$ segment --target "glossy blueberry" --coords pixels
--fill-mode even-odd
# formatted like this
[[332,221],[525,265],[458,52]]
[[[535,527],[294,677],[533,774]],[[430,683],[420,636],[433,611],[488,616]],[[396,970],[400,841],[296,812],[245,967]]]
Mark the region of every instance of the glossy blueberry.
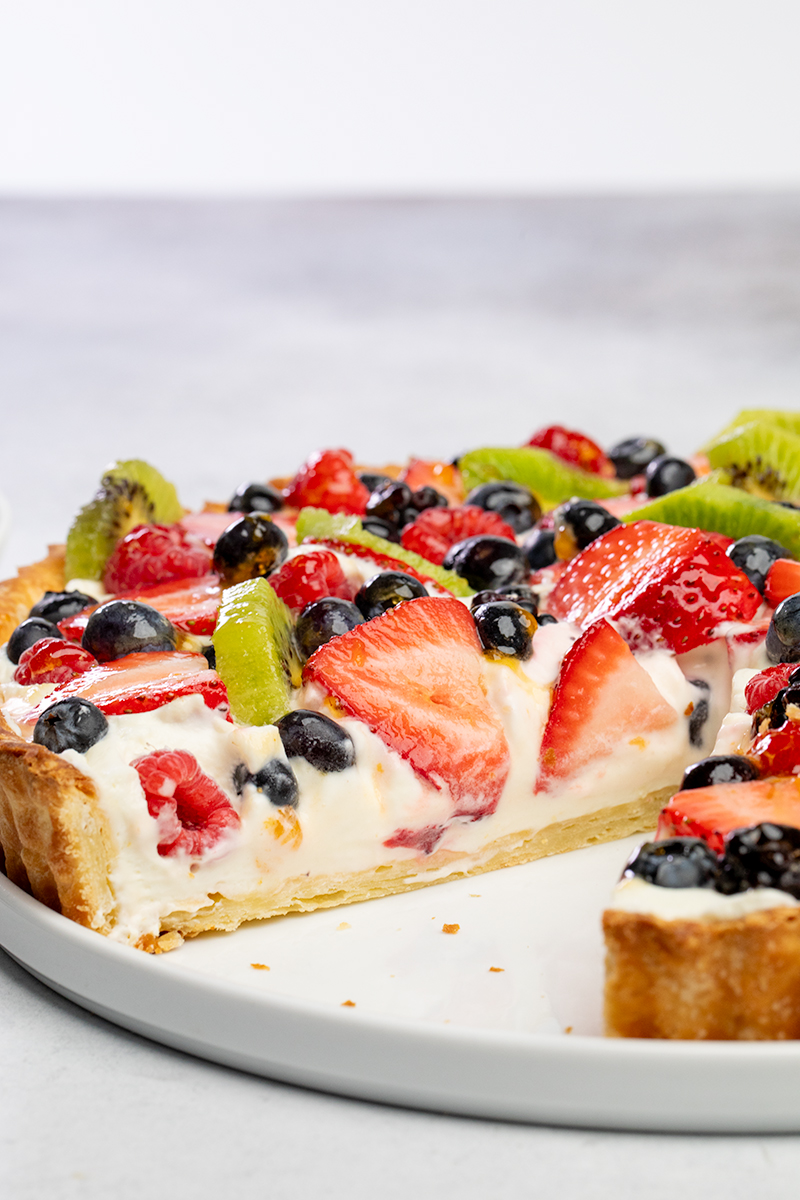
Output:
[[554,547],[557,556],[564,561],[570,559],[598,538],[621,524],[619,520],[594,500],[573,499],[557,507],[553,514],[555,536]]
[[650,462],[646,468],[645,477],[645,489],[648,496],[653,498],[658,497],[687,486],[695,480],[696,476],[695,471],[688,462],[668,455],[661,455]]
[[63,638],[61,632],[54,623],[42,617],[28,617],[16,627],[10,636],[6,648],[6,653],[9,660],[14,664],[18,664],[22,653],[43,638]]
[[213,568],[220,576],[224,586],[230,586],[248,579],[266,576],[286,559],[288,548],[288,541],[282,529],[265,514],[251,513],[242,516],[228,527],[219,538],[214,549]]
[[533,635],[536,629],[536,620],[531,613],[511,601],[505,600],[498,600],[478,605],[472,612],[478,634],[484,650],[496,654],[524,660],[531,656]]
[[535,528],[523,541],[522,546],[526,554],[531,572],[553,565],[557,560],[557,555],[555,549],[555,530]]
[[707,787],[726,783],[751,781],[759,778],[759,771],[751,760],[743,756],[735,755],[713,755],[700,760],[686,768],[680,788],[681,791]]
[[426,485],[413,492],[412,497],[412,503],[417,512],[421,512],[429,508],[438,507],[448,507],[448,499],[430,485]]
[[270,760],[255,773],[250,773],[244,763],[238,764],[233,773],[233,780],[237,794],[241,795],[246,785],[251,784],[269,800],[275,807],[296,807],[299,799],[299,787],[293,771],[287,762],[278,757]]
[[167,618],[150,606],[137,601],[117,599],[107,602],[96,609],[89,618],[82,639],[82,645],[100,662],[111,661],[133,653],[175,651],[178,636],[175,628]]
[[90,606],[99,603],[95,598],[79,591],[57,592],[47,591],[42,598],[30,610],[29,617],[40,617],[55,623],[72,616]]
[[608,456],[615,468],[617,479],[629,479],[643,472],[650,462],[654,459],[665,454],[666,450],[662,444],[654,439],[642,436],[637,436],[620,441],[608,452]]
[[387,571],[373,576],[360,588],[355,597],[355,603],[365,620],[370,620],[403,602],[428,595],[427,590],[420,581],[403,572]]
[[366,503],[366,514],[367,518],[378,517],[388,522],[399,529],[408,523],[408,509],[412,510],[411,520],[415,519],[419,512],[413,507],[411,490],[406,483],[390,480],[382,484],[371,493]]
[[302,757],[319,771],[328,773],[342,771],[355,763],[355,749],[349,734],[334,721],[320,713],[308,710],[296,710],[287,714],[276,723],[287,758]]
[[662,888],[714,887],[718,869],[718,858],[702,839],[687,837],[675,837],[661,841],[646,843],[631,856],[623,872],[623,878],[641,878]]
[[374,491],[383,484],[387,482],[391,482],[391,478],[383,473],[371,472],[362,472],[358,474],[359,481],[367,488],[370,493]]
[[361,518],[362,528],[371,533],[386,540],[399,544],[401,539],[398,525],[378,517],[368,517],[366,516]]
[[216,654],[214,645],[210,645],[202,648],[201,653],[203,654],[207,661],[209,668],[216,669]]
[[256,512],[271,513],[280,510],[283,505],[283,497],[279,491],[267,484],[259,483],[241,484],[232,497],[228,506],[228,511],[246,513]]
[[760,593],[764,595],[767,575],[774,562],[780,558],[793,558],[791,552],[772,539],[754,533],[741,538],[728,548],[727,553],[736,566],[747,576]]
[[784,599],[776,608],[768,629],[765,646],[767,655],[772,663],[800,661],[800,593]]
[[336,597],[324,597],[307,605],[298,618],[295,630],[295,641],[303,659],[307,659],[320,647],[332,639],[349,631],[364,622],[364,617],[356,605],[351,601]]
[[470,606],[473,611],[480,605],[496,601],[512,601],[536,617],[538,610],[537,599],[533,589],[523,584],[512,584],[501,586],[495,589],[478,592],[471,598]]
[[537,613],[537,624],[540,626],[547,624],[553,624],[558,623],[556,617],[548,613]]
[[706,694],[695,702],[689,717],[689,724],[688,728],[690,745],[699,749],[703,744],[704,727],[709,717],[710,709],[708,694],[710,690],[709,684],[704,680],[694,679],[689,682]]
[[[794,827],[765,822],[747,828],[736,830],[726,836],[723,864],[726,869],[722,891],[743,890],[748,887],[774,887],[800,895],[800,830]],[[738,882],[738,889],[731,886]]]
[[108,722],[103,712],[88,700],[78,697],[71,697],[56,702],[44,711],[36,723],[32,740],[57,754],[69,748],[83,754],[108,732]]
[[454,545],[448,551],[442,564],[466,579],[470,587],[476,590],[493,590],[502,585],[527,582],[530,570],[526,554],[515,542],[493,535],[476,535]]
[[769,722],[770,728],[779,728],[784,724],[787,718],[786,710],[788,705],[800,706],[800,685],[794,684],[781,689],[767,707],[769,711]]
[[513,528],[516,534],[521,534],[531,529],[541,516],[541,507],[533,494],[523,485],[510,481],[498,481],[483,484],[475,488],[468,494],[465,503],[469,505],[476,505],[487,511],[496,513]]

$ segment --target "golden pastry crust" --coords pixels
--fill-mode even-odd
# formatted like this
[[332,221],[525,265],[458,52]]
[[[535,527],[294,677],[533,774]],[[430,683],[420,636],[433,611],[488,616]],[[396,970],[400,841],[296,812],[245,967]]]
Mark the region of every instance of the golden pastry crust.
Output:
[[65,585],[64,564],[64,546],[50,546],[48,556],[39,562],[20,568],[16,577],[0,582],[0,646],[4,644],[17,625],[26,618],[32,605],[40,599],[45,591],[61,591]]
[[780,1040],[800,1038],[800,908],[786,906],[767,910],[730,920],[664,920],[653,915],[607,909],[603,918],[606,947],[605,1023],[607,1036],[699,1040]]

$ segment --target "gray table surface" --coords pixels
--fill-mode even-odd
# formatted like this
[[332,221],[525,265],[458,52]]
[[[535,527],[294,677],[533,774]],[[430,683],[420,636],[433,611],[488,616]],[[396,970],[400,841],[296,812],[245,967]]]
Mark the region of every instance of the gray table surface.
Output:
[[[405,453],[448,456],[478,444],[514,444],[553,419],[585,429],[606,444],[629,433],[653,432],[686,454],[741,406],[800,406],[800,195],[374,202],[1,201],[0,206],[0,390],[3,421],[1,489],[12,502],[14,527],[2,560],[4,576],[61,538],[73,510],[86,499],[107,460],[146,456],[177,482],[186,503],[227,496],[240,481],[291,471],[313,446],[346,445],[363,461],[379,463]],[[48,991],[7,958],[0,956],[0,1193],[12,1197],[308,1196],[357,1200],[373,1195],[575,1197],[757,1197],[794,1184],[800,1158],[798,1137],[692,1137],[574,1131],[469,1120],[371,1105],[255,1079],[158,1047],[95,1018]]]

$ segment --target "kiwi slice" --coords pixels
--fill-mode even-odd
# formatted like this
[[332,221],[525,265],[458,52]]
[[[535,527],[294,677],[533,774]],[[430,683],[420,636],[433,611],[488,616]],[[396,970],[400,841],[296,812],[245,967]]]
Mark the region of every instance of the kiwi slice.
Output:
[[95,497],[78,512],[67,535],[65,572],[67,579],[100,579],[109,556],[118,540],[137,525],[155,522],[169,524],[180,520],[184,512],[174,487],[153,467],[140,459],[115,462],[105,473]]
[[545,512],[572,498],[596,499],[600,500],[625,494],[628,490],[626,482],[607,479],[571,466],[547,450],[533,447],[516,448],[481,448],[460,456],[459,465],[467,492],[478,485],[495,480],[508,480],[527,486],[536,497]]
[[725,426],[703,449],[706,451],[717,442],[726,438],[735,430],[753,423],[768,424],[795,434],[800,435],[800,413],[781,410],[763,409],[746,409],[739,412],[736,417]]
[[330,539],[361,546],[380,554],[390,556],[411,566],[419,573],[428,576],[458,597],[467,598],[474,594],[464,579],[454,572],[431,562],[419,554],[364,530],[358,517],[341,514],[333,514],[323,509],[309,507],[301,510],[298,516],[296,534],[298,543],[307,537],[321,540]]
[[726,435],[719,437],[708,447],[707,454],[712,468],[724,470],[731,484],[767,500],[774,499],[794,502],[800,500],[800,434],[763,421],[754,421],[735,428]]
[[253,725],[272,724],[290,710],[292,686],[300,684],[300,664],[294,649],[291,613],[264,577],[260,577],[232,586],[224,591],[213,640],[216,657],[216,668],[227,689],[232,715],[238,722]]
[[622,521],[629,522],[644,519],[720,533],[736,540],[745,535],[758,534],[774,539],[791,552],[795,558],[800,558],[800,511],[770,502],[737,488],[713,481],[702,480],[652,501],[624,517]]

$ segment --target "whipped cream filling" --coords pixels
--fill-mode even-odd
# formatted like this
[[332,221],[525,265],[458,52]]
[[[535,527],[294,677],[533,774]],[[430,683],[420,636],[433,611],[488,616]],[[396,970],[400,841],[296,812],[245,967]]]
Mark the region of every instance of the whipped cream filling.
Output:
[[788,893],[776,889],[759,887],[728,896],[707,888],[670,888],[658,886],[640,878],[628,878],[620,881],[613,894],[609,909],[655,916],[664,920],[734,920],[749,914],[779,907],[796,907],[800,902]]

